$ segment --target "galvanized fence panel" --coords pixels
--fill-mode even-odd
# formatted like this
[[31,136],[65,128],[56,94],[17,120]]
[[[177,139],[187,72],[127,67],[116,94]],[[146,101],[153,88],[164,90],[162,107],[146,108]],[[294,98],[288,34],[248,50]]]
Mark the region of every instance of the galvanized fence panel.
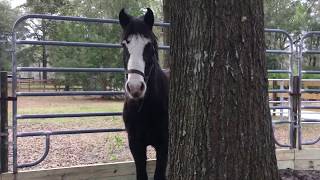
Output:
[[[56,67],[52,68],[42,67],[17,67],[16,50],[17,45],[37,45],[60,46],[92,47],[103,48],[122,48],[120,44],[103,43],[81,42],[53,41],[42,41],[22,40],[18,40],[16,36],[16,31],[17,27],[20,23],[29,19],[41,19],[61,21],[93,23],[108,24],[119,24],[119,20],[111,19],[85,18],[83,17],[59,16],[36,14],[32,14],[21,17],[17,20],[13,26],[12,31],[12,48],[11,52],[12,56],[12,95],[15,99],[22,96],[72,96],[95,95],[104,95],[111,96],[124,94],[124,92],[116,91],[86,91],[80,92],[76,91],[62,92],[18,92],[17,87],[17,76],[18,72],[87,72],[124,73],[124,68],[74,68]],[[80,113],[58,114],[25,114],[21,115],[17,114],[17,101],[13,101],[12,106],[12,115],[13,123],[12,121],[13,133],[13,172],[17,172],[18,168],[34,166],[43,161],[48,154],[50,145],[50,136],[55,135],[76,134],[91,133],[114,132],[124,131],[124,129],[84,129],[68,131],[56,131],[48,132],[44,131],[24,133],[25,132],[17,132],[18,119],[28,119],[51,118],[76,117],[106,116],[122,116],[121,112],[90,113]],[[31,163],[21,164],[17,164],[17,137],[29,137],[31,136],[44,136],[46,139],[45,154],[36,161]],[[167,27],[170,23],[162,23],[156,22],[155,26]],[[159,49],[169,49],[168,46],[159,45]]]
[[[276,125],[283,124],[287,124],[289,129],[288,135],[289,139],[288,138],[289,143],[285,144],[281,142],[279,142],[277,138],[274,138],[277,145],[281,147],[294,148],[294,126],[295,122],[293,117],[293,113],[292,104],[293,100],[291,94],[293,87],[293,82],[292,80],[294,75],[293,68],[293,60],[294,46],[292,38],[289,33],[284,30],[278,29],[265,29],[265,33],[277,33],[283,35],[288,41],[288,50],[278,49],[266,49],[267,56],[268,54],[287,55],[289,63],[288,69],[280,69],[282,70],[276,69],[268,70],[268,73],[287,74],[289,78],[287,79],[269,79],[269,81],[276,81],[282,83],[288,81],[289,88],[285,89],[283,85],[278,89],[269,89],[268,92],[269,94],[276,93],[287,94],[289,100],[285,102],[283,98],[278,101],[273,100],[269,101],[270,107],[271,113],[276,115],[279,114],[280,118],[279,120],[272,120],[274,131]],[[284,110],[288,111],[287,112],[287,120],[283,120],[284,114]],[[274,113],[278,111],[280,113]]]
[[[304,34],[299,45],[298,57],[299,59],[299,67],[300,87],[300,93],[302,94],[313,93],[319,94],[320,93],[320,89],[310,88],[311,89],[302,88],[303,82],[310,81],[316,82],[320,82],[320,79],[303,79],[303,75],[306,74],[320,74],[320,70],[304,70],[303,65],[304,61],[304,57],[308,55],[320,55],[320,46],[315,49],[309,49],[305,47],[306,45],[305,41],[314,36],[319,37],[320,37],[320,31],[312,31],[305,34]],[[303,141],[302,137],[303,131],[302,129],[304,124],[320,124],[320,118],[306,118],[302,117],[305,113],[312,114],[318,114],[318,116],[320,116],[320,112],[316,112],[319,111],[320,107],[320,101],[303,101],[300,99],[299,109],[298,116],[299,114],[298,131],[298,137],[299,149],[301,149],[303,144],[304,145],[313,145],[319,142],[320,142],[320,134],[317,134],[315,139],[310,141]],[[301,110],[311,110],[309,109],[315,110],[312,112],[304,112]]]

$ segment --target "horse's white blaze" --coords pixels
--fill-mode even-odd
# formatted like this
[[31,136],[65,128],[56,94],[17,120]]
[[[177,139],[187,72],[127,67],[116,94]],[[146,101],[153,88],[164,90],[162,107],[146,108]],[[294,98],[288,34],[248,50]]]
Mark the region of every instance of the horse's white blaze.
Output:
[[[140,35],[132,35],[128,37],[128,44],[127,41],[122,42],[126,45],[126,46],[130,55],[128,62],[127,68],[128,70],[133,69],[138,70],[144,73],[145,67],[145,63],[143,59],[143,53],[146,43],[147,45],[150,41],[151,40]],[[141,93],[140,97],[143,97],[145,93],[146,89],[146,85],[144,81],[144,77],[138,74],[134,73],[130,73],[129,75],[128,73],[128,79],[125,86],[126,92],[129,92],[128,89],[128,85],[130,89],[130,90],[134,92],[138,92],[141,88],[141,82],[145,87]],[[133,98],[131,94],[129,93],[128,93],[129,97]]]

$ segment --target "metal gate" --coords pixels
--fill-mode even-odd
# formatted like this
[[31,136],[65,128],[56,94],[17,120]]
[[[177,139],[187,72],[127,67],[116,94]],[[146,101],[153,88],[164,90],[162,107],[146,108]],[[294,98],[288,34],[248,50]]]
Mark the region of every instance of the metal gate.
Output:
[[[320,134],[316,134],[317,137],[313,140],[310,141],[301,139],[303,133],[302,128],[304,124],[314,124],[312,125],[320,124],[320,112],[314,111],[309,112],[301,110],[308,110],[313,109],[315,110],[320,109],[320,102],[318,99],[312,100],[303,100],[306,98],[302,98],[302,95],[310,93],[320,93],[320,89],[312,88],[308,88],[308,89],[303,86],[304,82],[313,81],[320,82],[320,78],[316,79],[305,79],[303,75],[306,74],[320,74],[320,70],[305,70],[303,67],[304,61],[304,57],[308,55],[320,55],[320,51],[319,46],[317,48],[309,49],[305,42],[309,38],[313,36],[320,37],[320,31],[309,32],[303,35],[300,41],[294,44],[290,35],[286,31],[280,30],[273,30],[267,29],[266,32],[270,32],[281,33],[285,35],[288,39],[288,43],[289,51],[273,50],[267,50],[267,53],[287,54],[289,59],[289,68],[286,70],[268,70],[269,73],[288,73],[289,79],[283,79],[289,81],[289,88],[287,89],[282,88],[278,89],[273,89],[269,90],[269,93],[284,93],[289,96],[288,101],[283,100],[277,101],[270,101],[271,104],[275,103],[282,104],[277,106],[270,106],[271,111],[272,110],[278,109],[282,110],[284,109],[288,110],[288,120],[272,120],[273,126],[280,124],[289,124],[289,143],[285,144],[281,143],[275,138],[275,141],[278,146],[283,147],[296,148],[301,149],[303,145],[314,145],[320,141]],[[319,115],[312,118],[304,117],[305,114]],[[287,106],[283,106],[282,103],[287,103]]]
[[[281,79],[288,81],[288,88],[286,89],[282,86],[278,89],[268,89],[269,94],[277,93],[285,94],[289,97],[287,101],[282,100],[272,100],[274,99],[269,100],[271,112],[279,110],[282,118],[283,116],[283,111],[286,110],[288,118],[285,120],[282,119],[278,120],[272,120],[273,128],[277,125],[283,124],[287,124],[289,129],[288,135],[289,139],[287,145],[280,142],[275,138],[275,142],[278,146],[282,147],[293,148],[295,145],[295,125],[297,120],[294,114],[295,109],[293,107],[295,103],[294,97],[292,92],[294,91],[294,61],[293,63],[294,46],[292,38],[289,33],[283,30],[277,29],[265,29],[265,33],[277,33],[282,35],[287,39],[288,47],[285,49],[267,49],[266,52],[267,54],[286,55],[288,60],[288,65],[287,69],[278,69],[268,70],[268,73],[283,74],[287,74],[289,78],[287,79]],[[269,81],[280,81],[277,79],[269,79]]]
[[[17,172],[18,168],[30,167],[38,164],[45,159],[49,152],[51,136],[72,134],[93,133],[118,132],[125,129],[85,129],[75,130],[53,131],[21,132],[17,132],[18,120],[25,119],[55,118],[72,117],[112,116],[121,116],[121,112],[87,113],[53,114],[17,114],[17,98],[25,96],[72,96],[95,95],[103,95],[110,96],[123,94],[125,92],[113,91],[91,91],[45,92],[21,92],[17,90],[17,76],[19,72],[85,72],[124,73],[124,68],[72,68],[56,67],[52,68],[46,67],[18,67],[16,57],[16,47],[19,45],[40,45],[63,46],[91,47],[102,48],[121,48],[121,44],[100,43],[78,42],[54,41],[40,41],[20,40],[16,38],[16,31],[19,24],[24,21],[32,18],[59,21],[81,22],[111,24],[119,24],[118,20],[112,19],[104,19],[62,16],[40,15],[38,14],[24,16],[17,20],[14,25],[12,31],[12,48],[11,52],[12,56],[12,94],[13,98],[12,109],[12,131],[13,173]],[[272,54],[283,54],[288,55],[289,63],[289,68],[285,70],[268,70],[269,73],[281,73],[288,74],[289,78],[289,89],[270,89],[268,93],[283,93],[288,95],[288,105],[272,106],[269,108],[272,110],[288,110],[288,120],[273,120],[273,125],[282,124],[288,124],[289,128],[289,144],[283,144],[277,141],[276,144],[282,147],[295,148],[297,142],[300,149],[302,144],[309,144],[316,143],[320,138],[313,142],[302,142],[301,137],[301,124],[307,121],[301,121],[301,108],[307,107],[300,107],[301,102],[300,93],[306,93],[311,91],[300,90],[301,80],[302,73],[312,73],[307,71],[302,71],[300,62],[299,64],[299,72],[296,76],[294,73],[294,65],[293,61],[298,57],[301,62],[303,55],[312,52],[304,50],[302,45],[299,49],[298,55],[294,49],[294,45],[291,36],[285,30],[271,29],[265,29],[266,32],[280,33],[288,38],[289,50],[268,49],[265,53]],[[18,164],[17,159],[17,139],[24,137],[33,137],[40,136],[45,137],[45,145],[44,154],[37,161],[25,164]],[[168,27],[170,23],[155,23],[155,26]],[[170,46],[158,46],[163,50],[168,50]],[[310,122],[320,122],[319,120],[307,120]],[[314,72],[320,75],[320,71]],[[307,38],[307,34],[302,41]],[[270,103],[280,103],[278,101]],[[314,52],[311,53],[320,53]]]
[[[13,158],[13,172],[17,172],[17,169],[36,165],[43,161],[49,153],[50,143],[50,137],[57,135],[77,134],[90,133],[96,133],[115,132],[124,131],[124,129],[85,129],[75,130],[53,131],[22,132],[17,132],[17,121],[23,119],[57,118],[70,117],[82,117],[105,116],[121,116],[122,112],[89,113],[52,114],[17,114],[17,98],[25,96],[73,96],[96,95],[112,96],[125,94],[124,92],[114,91],[86,91],[78,92],[80,91],[57,92],[21,92],[17,91],[17,74],[20,72],[78,72],[123,73],[125,69],[121,68],[71,68],[57,67],[53,68],[45,67],[18,67],[16,57],[16,45],[40,45],[63,46],[91,47],[102,48],[121,48],[121,44],[100,43],[78,42],[54,41],[41,41],[19,40],[16,37],[16,30],[18,25],[23,21],[34,18],[39,19],[76,22],[98,23],[105,24],[119,24],[118,20],[112,19],[106,19],[88,18],[63,16],[39,15],[35,14],[33,15],[27,15],[20,18],[16,21],[13,27],[12,44],[12,95],[14,100],[13,103],[12,124],[13,136],[12,140]],[[33,137],[35,136],[41,136],[45,137],[45,145],[44,154],[37,161],[24,164],[18,164],[17,159],[17,138],[26,137]],[[170,25],[167,23],[155,23],[155,26],[159,26],[166,27]],[[169,49],[169,46],[159,46],[159,49]]]
[[[299,83],[298,87],[300,92],[298,92],[302,95],[312,93],[320,93],[320,88],[306,88],[302,85],[309,79],[304,79],[304,75],[309,74],[320,74],[320,69],[314,70],[308,70],[303,68],[304,62],[304,58],[309,55],[320,55],[320,45],[318,44],[316,48],[312,48],[312,43],[310,49],[305,41],[306,41],[312,37],[320,37],[320,31],[313,31],[305,34],[301,39],[301,41],[298,46],[297,59],[299,63],[298,65],[299,77]],[[315,144],[320,141],[320,132],[315,136],[319,136],[312,140],[303,140],[302,137],[303,133],[302,129],[304,124],[320,124],[320,117],[305,117],[302,115],[312,114],[316,114],[320,115],[320,112],[317,112],[318,109],[320,109],[320,101],[317,99],[313,101],[303,100],[300,95],[297,107],[298,107],[298,121],[297,125],[298,133],[298,148],[301,149],[303,145],[311,145]],[[315,111],[310,112],[302,110],[309,110],[312,109]],[[319,78],[311,80],[314,81],[319,81]]]

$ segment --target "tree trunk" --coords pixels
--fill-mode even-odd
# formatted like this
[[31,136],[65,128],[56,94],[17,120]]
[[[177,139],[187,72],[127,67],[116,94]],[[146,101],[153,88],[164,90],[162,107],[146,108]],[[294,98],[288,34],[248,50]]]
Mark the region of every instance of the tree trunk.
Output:
[[271,116],[268,104],[267,81],[267,74],[265,58],[263,6],[263,0],[244,0],[240,1],[230,0],[166,0],[170,9],[171,31],[170,29],[171,60],[169,113],[170,117],[169,178],[171,180],[188,179],[212,180],[279,180],[274,141],[272,134]]
[[[45,52],[47,52],[45,44],[43,47],[42,45],[42,67],[47,67],[47,53]],[[47,72],[45,71],[43,71],[43,80],[47,80]]]
[[[45,45],[43,45],[42,48],[42,67],[47,67],[47,57],[48,59],[47,53],[47,49]],[[44,20],[42,20],[41,24],[42,34],[43,32],[42,39],[44,41],[46,40],[47,32],[46,34],[46,29],[47,25]],[[43,71],[43,79],[41,80],[47,80],[47,72],[45,71]],[[45,81],[44,83],[46,83]]]
[[3,51],[2,47],[2,43],[0,41],[0,71],[4,71],[4,61],[2,55],[2,51]]

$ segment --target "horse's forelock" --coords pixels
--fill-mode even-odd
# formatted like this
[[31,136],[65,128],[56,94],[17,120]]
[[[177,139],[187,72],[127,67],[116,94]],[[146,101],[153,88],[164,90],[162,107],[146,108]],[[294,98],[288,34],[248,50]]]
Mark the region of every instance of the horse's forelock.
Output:
[[122,40],[126,40],[131,35],[138,35],[142,36],[151,40],[151,44],[153,47],[156,59],[154,60],[158,61],[158,45],[157,38],[153,31],[141,20],[137,18],[136,18],[131,21],[123,32],[122,35]]

